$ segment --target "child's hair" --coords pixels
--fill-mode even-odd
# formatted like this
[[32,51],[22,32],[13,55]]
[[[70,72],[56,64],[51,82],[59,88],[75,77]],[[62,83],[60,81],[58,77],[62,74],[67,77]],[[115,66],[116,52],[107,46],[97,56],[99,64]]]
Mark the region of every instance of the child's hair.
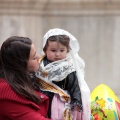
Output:
[[43,49],[44,53],[47,49],[49,40],[50,41],[53,42],[58,42],[65,46],[66,46],[67,50],[68,53],[70,49],[69,42],[70,42],[70,38],[66,35],[56,35],[54,36],[50,36],[47,40],[45,47]]

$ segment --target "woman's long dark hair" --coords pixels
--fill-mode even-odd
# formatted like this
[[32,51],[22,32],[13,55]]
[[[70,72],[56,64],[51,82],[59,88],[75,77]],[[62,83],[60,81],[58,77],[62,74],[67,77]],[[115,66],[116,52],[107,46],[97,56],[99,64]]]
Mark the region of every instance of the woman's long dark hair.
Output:
[[8,82],[15,92],[27,98],[36,103],[40,102],[39,101],[39,98],[35,95],[34,91],[34,87],[33,82],[30,76],[30,74],[27,69],[27,63],[29,58],[31,47],[32,41],[28,38],[24,37],[20,37],[14,36],[9,38],[2,44],[0,52],[0,77],[5,79]]

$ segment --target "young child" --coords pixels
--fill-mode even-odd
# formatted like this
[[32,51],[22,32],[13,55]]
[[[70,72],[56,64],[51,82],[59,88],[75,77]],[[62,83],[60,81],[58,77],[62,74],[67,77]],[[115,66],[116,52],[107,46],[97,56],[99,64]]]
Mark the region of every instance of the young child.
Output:
[[40,59],[40,66],[39,70],[36,75],[38,79],[38,83],[41,87],[43,91],[49,91],[47,93],[51,100],[50,104],[51,108],[49,111],[49,116],[50,116],[52,120],[90,120],[90,92],[88,87],[84,79],[84,68],[85,64],[83,60],[79,57],[78,53],[79,49],[79,45],[76,38],[66,31],[62,29],[56,28],[54,29],[50,29],[45,35],[43,39],[43,52],[41,52],[45,55]]

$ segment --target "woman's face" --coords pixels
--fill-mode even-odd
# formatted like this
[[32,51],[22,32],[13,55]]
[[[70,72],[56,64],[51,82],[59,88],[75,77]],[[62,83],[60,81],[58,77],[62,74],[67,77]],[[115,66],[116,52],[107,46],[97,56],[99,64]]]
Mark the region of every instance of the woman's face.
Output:
[[38,54],[37,54],[33,43],[31,46],[30,54],[28,62],[28,66],[27,67],[28,71],[32,72],[36,72],[38,70],[39,66],[39,58],[40,58]]

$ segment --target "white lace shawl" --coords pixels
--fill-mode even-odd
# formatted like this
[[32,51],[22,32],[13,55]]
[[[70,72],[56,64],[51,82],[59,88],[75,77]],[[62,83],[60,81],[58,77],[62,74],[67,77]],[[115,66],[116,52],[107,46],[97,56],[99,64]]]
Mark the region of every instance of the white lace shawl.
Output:
[[41,61],[39,69],[39,72],[37,74],[38,76],[42,76],[43,71],[44,72],[48,74],[45,76],[44,75],[44,79],[48,82],[51,82],[52,84],[52,81],[61,81],[66,78],[68,74],[72,73],[74,70],[75,72],[75,70],[72,59],[69,59],[71,58],[67,56],[65,59],[60,60],[53,62],[52,62],[45,66],[44,65],[43,61]]

